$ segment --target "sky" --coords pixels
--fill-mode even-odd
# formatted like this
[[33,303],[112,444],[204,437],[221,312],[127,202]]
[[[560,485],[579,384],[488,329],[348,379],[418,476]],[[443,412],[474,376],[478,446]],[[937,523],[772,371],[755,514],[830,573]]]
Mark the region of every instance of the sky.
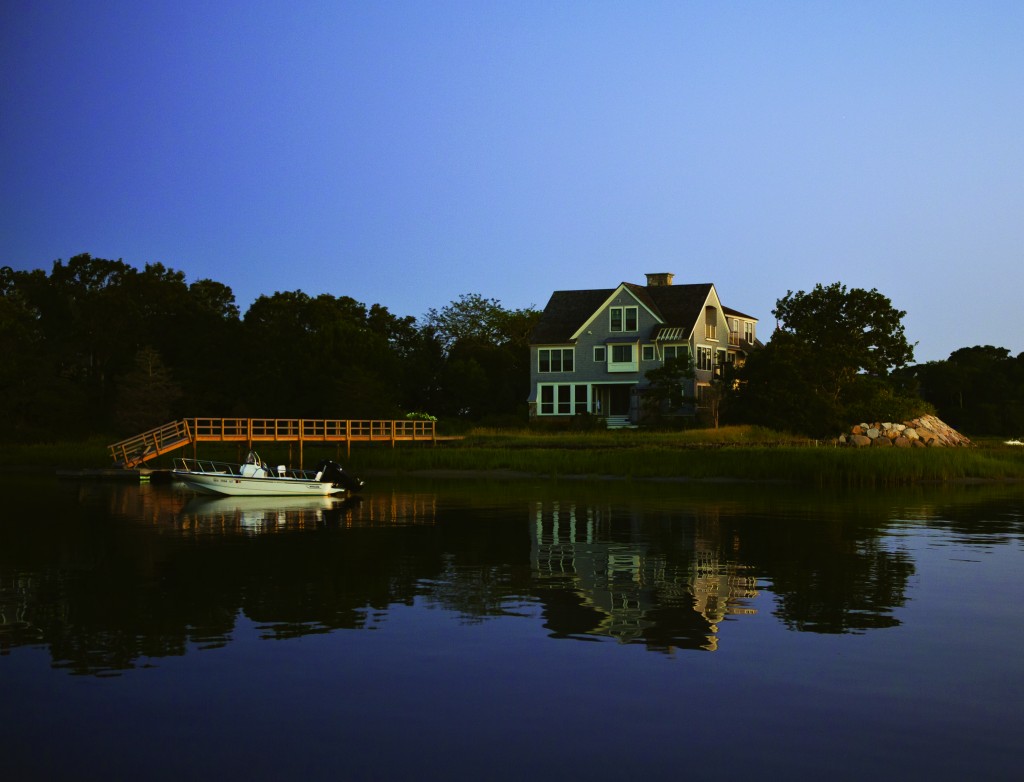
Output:
[[670,271],[678,283],[714,283],[724,305],[761,319],[759,337],[770,337],[776,300],[820,283],[879,290],[899,309],[917,362],[945,359],[956,348],[988,344],[1024,352],[1024,2],[1013,0],[712,1],[408,0],[304,2],[7,0],[0,5],[0,266],[46,269],[79,253],[181,270],[189,282],[209,278],[230,286],[243,312],[258,296],[288,291],[345,296],[419,318],[473,292],[512,308],[543,307],[553,290],[607,288]]

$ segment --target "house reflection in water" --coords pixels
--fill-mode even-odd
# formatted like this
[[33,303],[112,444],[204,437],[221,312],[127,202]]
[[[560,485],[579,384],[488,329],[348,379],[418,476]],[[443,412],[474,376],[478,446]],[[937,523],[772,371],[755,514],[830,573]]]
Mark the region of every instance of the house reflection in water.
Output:
[[625,643],[641,643],[667,652],[679,648],[717,650],[719,624],[729,616],[757,613],[744,602],[758,596],[756,578],[724,552],[714,515],[680,520],[670,525],[670,540],[651,534],[652,526],[639,518],[606,508],[537,501],[531,511],[531,559],[537,593],[545,607],[546,625],[556,637],[607,636]]

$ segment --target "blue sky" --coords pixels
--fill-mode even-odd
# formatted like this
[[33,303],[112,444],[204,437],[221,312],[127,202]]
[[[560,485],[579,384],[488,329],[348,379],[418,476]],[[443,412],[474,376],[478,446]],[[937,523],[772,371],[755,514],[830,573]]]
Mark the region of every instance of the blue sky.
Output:
[[714,282],[725,304],[762,319],[761,336],[770,335],[774,303],[787,292],[839,281],[851,287],[877,288],[908,314],[903,322],[919,361],[942,359],[959,347],[986,343],[1024,352],[1024,1],[902,2],[604,2],[600,1],[393,2],[58,2],[6,0],[0,14],[0,265],[50,269],[53,260],[85,252],[138,265],[154,262],[230,285],[243,312],[258,295],[290,290],[344,295],[416,318],[469,292],[500,300],[508,308],[543,307],[552,291],[643,282],[645,272],[674,272],[677,282]]

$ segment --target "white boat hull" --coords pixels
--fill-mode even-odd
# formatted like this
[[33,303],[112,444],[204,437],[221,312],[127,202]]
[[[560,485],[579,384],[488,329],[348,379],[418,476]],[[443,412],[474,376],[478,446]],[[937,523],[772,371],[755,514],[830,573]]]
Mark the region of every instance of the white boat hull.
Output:
[[248,477],[231,474],[200,473],[184,470],[172,470],[174,477],[192,490],[203,493],[227,496],[325,496],[343,493],[344,489],[327,482],[287,477]]

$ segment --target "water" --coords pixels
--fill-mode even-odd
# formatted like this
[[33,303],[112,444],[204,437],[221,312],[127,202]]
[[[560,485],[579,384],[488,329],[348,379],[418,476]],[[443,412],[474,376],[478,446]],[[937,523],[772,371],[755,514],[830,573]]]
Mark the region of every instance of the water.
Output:
[[515,481],[372,481],[363,501],[198,500],[169,487],[2,476],[0,526],[0,764],[5,779],[509,779],[620,779],[626,777],[812,779],[1017,779],[1021,764],[1024,615],[1024,486],[933,488],[897,492],[809,493],[778,487]]

